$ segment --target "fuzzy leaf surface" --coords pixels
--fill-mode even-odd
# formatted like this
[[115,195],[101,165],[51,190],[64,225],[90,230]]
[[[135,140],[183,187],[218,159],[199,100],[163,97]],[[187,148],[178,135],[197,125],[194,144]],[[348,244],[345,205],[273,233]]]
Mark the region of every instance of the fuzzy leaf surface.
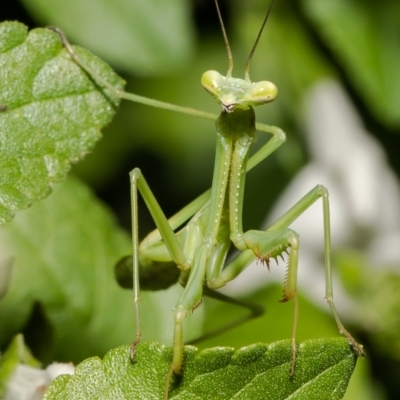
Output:
[[[352,353],[346,340],[342,338],[320,340],[311,340],[299,345],[295,374],[290,378],[289,369],[291,354],[290,341],[281,341],[270,344],[257,344],[242,348],[236,351],[232,348],[218,347],[199,351],[190,345],[185,348],[183,378],[174,377],[170,390],[169,398],[177,400],[196,399],[211,399],[294,400],[327,400],[342,399],[356,363],[356,356]],[[138,348],[136,363],[131,363],[129,356],[129,346],[124,346],[111,350],[102,360],[96,357],[88,359],[77,366],[74,376],[59,376],[46,392],[44,400],[104,399],[161,399],[163,395],[165,377],[169,369],[172,356],[172,349],[153,342],[141,344]]]
[[[99,130],[111,120],[119,103],[118,99],[108,97],[82,69],[72,61],[62,45],[59,36],[49,29],[34,29],[28,33],[26,26],[17,22],[5,22],[0,25],[0,171],[0,224],[12,219],[15,211],[29,207],[33,202],[41,199],[49,194],[54,184],[64,180],[71,164],[83,158],[92,148],[101,135]],[[80,57],[113,85],[122,88],[123,81],[112,71],[108,65],[86,51],[75,49]]]

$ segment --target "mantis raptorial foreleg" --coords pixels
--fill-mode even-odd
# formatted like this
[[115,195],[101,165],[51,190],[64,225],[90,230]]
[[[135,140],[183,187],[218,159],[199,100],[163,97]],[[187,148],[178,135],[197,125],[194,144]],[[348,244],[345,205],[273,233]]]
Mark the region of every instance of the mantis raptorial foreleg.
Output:
[[[255,239],[255,245],[260,245],[263,240],[266,245],[258,256],[262,261],[269,265],[269,259],[276,257],[281,253],[275,249],[280,246],[286,246],[289,242],[285,236],[291,231],[286,228],[291,224],[306,210],[320,198],[322,198],[323,206],[325,267],[325,297],[327,301],[337,325],[340,333],[346,337],[351,345],[360,356],[364,355],[363,347],[357,343],[350,333],[345,328],[339,317],[334,304],[333,296],[331,258],[330,212],[329,211],[329,195],[327,189],[321,185],[317,185],[301,199],[288,211],[264,232],[256,231],[249,231],[245,233]],[[233,280],[246,268],[254,261],[257,256],[254,251],[249,249],[244,251],[224,268],[219,277],[212,282],[208,282],[208,286],[214,289],[222,287],[228,282]],[[295,351],[295,341],[298,309],[296,296],[297,268],[297,255],[291,259],[293,252],[293,248],[291,248],[289,259],[287,274],[284,285],[284,298],[280,301],[286,301],[293,297],[296,301],[295,305],[294,320],[292,335],[293,351],[291,366],[291,373],[294,373]]]

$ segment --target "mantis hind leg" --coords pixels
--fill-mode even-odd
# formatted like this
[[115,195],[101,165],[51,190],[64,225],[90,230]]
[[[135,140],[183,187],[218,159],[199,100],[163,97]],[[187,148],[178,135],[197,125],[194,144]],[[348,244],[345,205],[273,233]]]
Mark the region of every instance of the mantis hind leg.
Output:
[[324,243],[325,278],[325,297],[327,301],[338,328],[340,334],[346,337],[349,343],[358,355],[362,357],[366,354],[365,353],[362,345],[358,344],[351,334],[346,329],[341,321],[334,304],[333,295],[331,256],[331,247],[330,218],[329,194],[327,189],[323,185],[318,185],[308,193],[285,214],[268,229],[270,230],[279,229],[279,227],[283,225],[287,226],[308,208],[317,200],[322,198],[323,217]]
[[293,298],[295,302],[294,320],[292,333],[293,353],[291,364],[291,374],[294,370],[295,356],[295,341],[298,313],[297,297],[296,293],[298,254],[299,241],[296,233],[286,228],[318,199],[322,197],[324,228],[325,277],[325,296],[340,333],[345,336],[358,355],[364,356],[363,346],[357,343],[351,334],[347,331],[342,323],[335,307],[333,297],[331,255],[330,219],[329,210],[329,197],[327,189],[321,185],[317,185],[271,226],[265,231],[250,231],[240,234],[234,233],[242,239],[241,246],[245,243],[246,249],[235,259],[214,279],[207,285],[212,288],[218,288],[223,286],[228,282],[234,279],[257,258],[268,266],[269,259],[278,257],[285,251],[290,248],[287,274],[284,285],[284,296],[282,302]]
[[224,325],[216,328],[210,331],[205,333],[198,337],[187,342],[187,344],[192,345],[204,341],[221,334],[247,322],[248,321],[261,316],[265,313],[264,307],[258,304],[241,299],[237,299],[226,295],[218,291],[212,290],[207,286],[203,286],[203,295],[207,297],[215,300],[220,301],[226,304],[229,304],[249,310],[247,314]]

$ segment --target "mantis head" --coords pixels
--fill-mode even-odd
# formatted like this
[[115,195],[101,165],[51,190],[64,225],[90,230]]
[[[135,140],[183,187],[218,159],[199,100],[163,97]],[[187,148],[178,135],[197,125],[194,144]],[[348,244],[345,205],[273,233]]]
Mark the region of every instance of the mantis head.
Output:
[[205,72],[202,76],[201,81],[203,87],[211,94],[215,97],[222,107],[223,111],[227,112],[231,112],[236,108],[248,109],[249,107],[264,104],[272,101],[276,99],[278,92],[277,87],[271,82],[267,81],[263,81],[251,83],[249,80],[243,79],[233,78],[229,75],[226,77],[214,70],[210,70]]
[[226,77],[214,70],[206,71],[202,76],[201,81],[202,85],[210,94],[214,96],[221,105],[224,112],[233,112],[236,108],[247,109],[250,107],[267,103],[273,101],[277,97],[278,91],[277,87],[271,82],[267,81],[263,81],[252,83],[249,76],[250,63],[270,13],[275,0],[272,0],[268,9],[262,25],[246,63],[245,74],[245,79],[232,78],[233,63],[233,59],[217,0],[215,0],[215,3],[228,55],[229,65]]

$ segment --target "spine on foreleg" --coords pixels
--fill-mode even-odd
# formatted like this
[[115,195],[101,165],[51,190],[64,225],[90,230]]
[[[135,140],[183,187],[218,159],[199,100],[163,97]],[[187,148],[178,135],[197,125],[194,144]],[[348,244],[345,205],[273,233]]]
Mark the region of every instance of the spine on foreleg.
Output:
[[274,259],[277,264],[278,262],[278,257],[279,257],[284,261],[283,255],[281,254],[285,253],[287,255],[289,254],[287,250],[290,246],[289,245],[285,246],[280,244],[263,254],[258,253],[258,255],[255,251],[255,255],[257,256],[257,260],[267,267],[268,271],[270,271],[270,263],[271,259]]
[[288,236],[290,251],[284,280],[283,291],[283,297],[279,302],[285,302],[289,300],[295,296],[297,291],[297,272],[298,260],[299,240],[299,236],[296,232],[289,230],[289,234]]

